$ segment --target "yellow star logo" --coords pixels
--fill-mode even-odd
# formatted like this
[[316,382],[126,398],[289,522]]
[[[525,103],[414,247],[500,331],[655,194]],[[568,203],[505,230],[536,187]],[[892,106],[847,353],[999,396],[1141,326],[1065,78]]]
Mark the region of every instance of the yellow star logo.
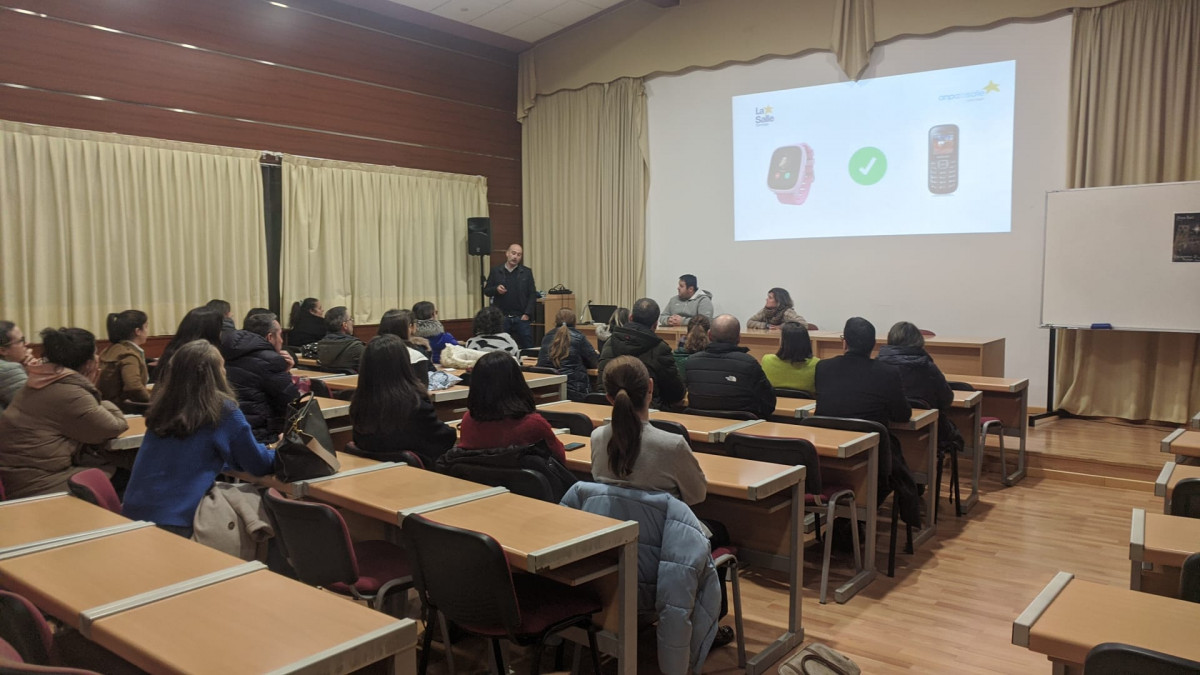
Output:
[[999,92],[999,87],[994,81],[990,81],[984,88],[984,92]]
[[766,106],[764,110],[765,114],[771,114],[773,111],[773,107],[771,106]]

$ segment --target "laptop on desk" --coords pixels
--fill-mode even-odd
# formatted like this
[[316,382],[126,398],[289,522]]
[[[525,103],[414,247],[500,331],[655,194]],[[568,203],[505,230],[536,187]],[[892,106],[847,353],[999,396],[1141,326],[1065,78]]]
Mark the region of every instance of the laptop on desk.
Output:
[[617,305],[588,304],[590,318],[593,323],[607,323],[617,308]]

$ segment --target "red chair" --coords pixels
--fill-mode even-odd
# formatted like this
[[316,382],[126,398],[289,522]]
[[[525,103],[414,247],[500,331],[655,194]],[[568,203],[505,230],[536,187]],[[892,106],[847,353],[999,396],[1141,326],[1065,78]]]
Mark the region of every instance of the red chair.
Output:
[[73,668],[73,664],[85,664],[90,667],[98,667],[100,672],[116,675],[142,672],[124,660],[83,637],[77,631],[67,630],[56,639],[41,611],[23,596],[0,590],[0,675],[9,675],[31,673],[56,673],[64,675],[99,675],[96,671]]
[[301,582],[370,602],[373,608],[381,611],[392,591],[405,591],[412,586],[412,575],[408,561],[402,548],[384,540],[352,542],[346,525],[340,513],[328,505],[287,499],[273,488],[265,493],[264,501],[284,555]]
[[[485,534],[436,523],[419,515],[409,515],[402,524],[402,535],[414,564],[414,580],[429,619],[438,613],[467,632],[491,639],[498,672],[507,673],[498,640],[506,638],[520,645],[536,644],[532,658],[531,673],[538,675],[546,638],[570,627],[579,626],[587,631],[594,673],[601,673],[592,615],[602,610],[602,604],[587,592],[535,575],[511,573],[503,551],[495,539]],[[426,630],[419,668],[421,675],[426,674],[433,631]]]
[[121,514],[121,502],[107,475],[102,470],[95,468],[89,468],[72,475],[68,480],[68,488],[72,495],[99,506],[117,514]]

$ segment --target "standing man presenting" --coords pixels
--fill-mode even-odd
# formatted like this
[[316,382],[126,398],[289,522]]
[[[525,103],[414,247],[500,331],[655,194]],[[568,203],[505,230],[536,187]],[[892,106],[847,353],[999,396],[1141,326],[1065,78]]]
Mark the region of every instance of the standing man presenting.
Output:
[[509,246],[506,252],[506,264],[493,267],[484,288],[484,294],[492,299],[492,304],[504,313],[504,331],[514,337],[520,348],[525,349],[533,346],[530,321],[535,312],[537,297],[536,287],[532,271],[522,264],[523,250],[519,244],[514,243]]

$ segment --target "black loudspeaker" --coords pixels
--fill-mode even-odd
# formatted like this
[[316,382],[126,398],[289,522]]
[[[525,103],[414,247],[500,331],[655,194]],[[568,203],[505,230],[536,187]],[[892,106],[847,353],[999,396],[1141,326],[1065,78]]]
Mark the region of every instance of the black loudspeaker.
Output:
[[467,242],[469,255],[476,256],[485,256],[491,254],[491,225],[490,218],[484,217],[473,217],[467,219],[468,238]]

